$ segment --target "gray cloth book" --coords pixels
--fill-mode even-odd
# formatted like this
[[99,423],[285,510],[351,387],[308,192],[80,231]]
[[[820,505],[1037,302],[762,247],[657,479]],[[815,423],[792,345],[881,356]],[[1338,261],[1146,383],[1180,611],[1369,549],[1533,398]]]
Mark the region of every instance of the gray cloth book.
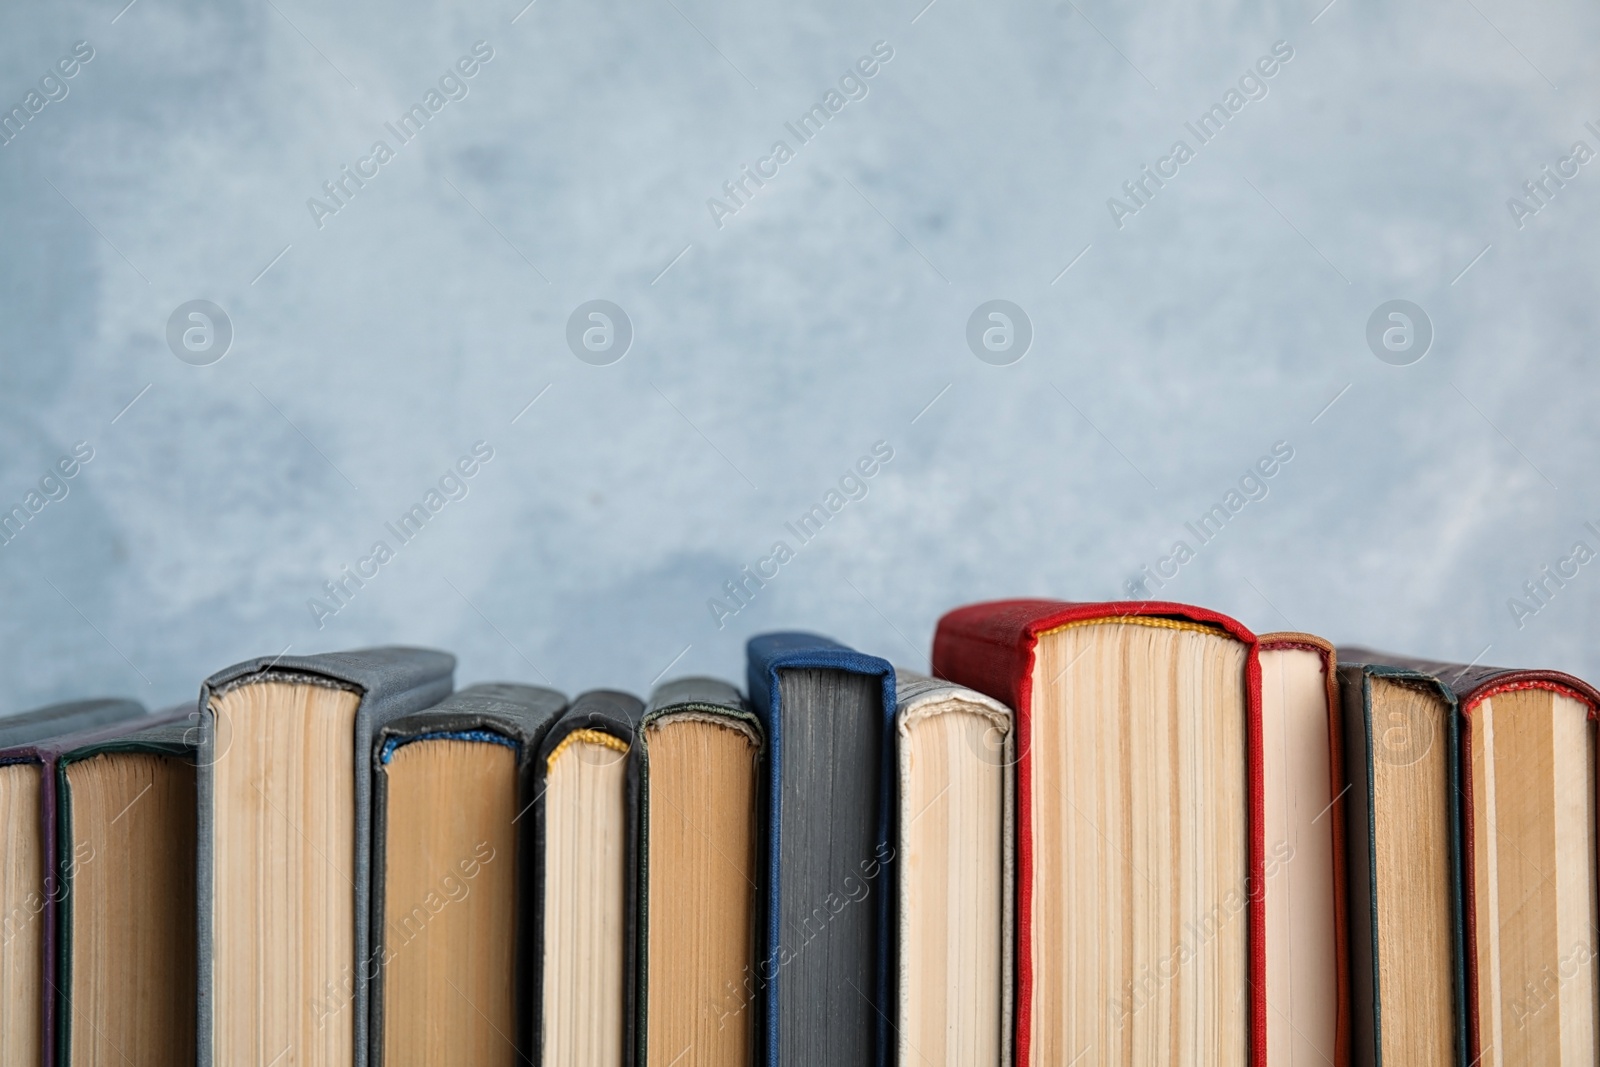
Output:
[[252,659],[215,674],[201,687],[197,791],[197,1061],[200,1067],[276,1062],[293,1052],[292,1062],[366,1065],[368,1038],[369,934],[372,752],[375,732],[386,722],[437,704],[453,689],[454,657],[432,650],[391,647],[322,655]]

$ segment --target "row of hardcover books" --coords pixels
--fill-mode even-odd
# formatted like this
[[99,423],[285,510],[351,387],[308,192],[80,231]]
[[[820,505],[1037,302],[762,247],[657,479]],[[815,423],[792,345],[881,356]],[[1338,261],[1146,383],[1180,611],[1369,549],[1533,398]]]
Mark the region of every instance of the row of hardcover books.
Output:
[[1011,600],[960,607],[939,621],[928,678],[810,633],[767,634],[749,642],[746,689],[699,677],[662,684],[647,700],[605,689],[575,696],[517,683],[454,688],[453,656],[399,647],[241,662],[206,679],[196,703],[151,714],[128,700],[82,700],[0,720],[0,1063],[19,1064],[501,1065],[660,1067],[828,1064],[1594,1064],[1600,1039],[1600,865],[1595,738],[1600,692],[1561,672],[1444,665],[1334,647],[1307,633],[1257,635],[1217,612],[1173,603]]

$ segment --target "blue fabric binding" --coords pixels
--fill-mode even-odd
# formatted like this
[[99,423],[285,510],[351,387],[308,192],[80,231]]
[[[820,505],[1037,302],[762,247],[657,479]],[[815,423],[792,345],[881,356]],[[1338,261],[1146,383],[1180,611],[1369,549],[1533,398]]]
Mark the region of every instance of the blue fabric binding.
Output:
[[[755,636],[747,644],[747,691],[752,705],[765,729],[768,746],[768,808],[767,907],[764,942],[757,964],[757,978],[764,981],[759,1042],[765,1048],[765,1067],[783,1067],[779,1062],[776,988],[779,977],[776,956],[781,939],[779,902],[781,890],[778,874],[783,748],[777,671],[784,669],[832,669],[882,678],[883,728],[877,844],[881,847],[892,843],[893,819],[894,718],[896,706],[894,667],[887,660],[858,652],[823,636],[801,632],[782,632]],[[891,940],[894,856],[886,865],[884,891],[878,894],[876,984],[876,1063],[881,1066],[892,1062],[884,1006],[889,1003],[888,947]]]

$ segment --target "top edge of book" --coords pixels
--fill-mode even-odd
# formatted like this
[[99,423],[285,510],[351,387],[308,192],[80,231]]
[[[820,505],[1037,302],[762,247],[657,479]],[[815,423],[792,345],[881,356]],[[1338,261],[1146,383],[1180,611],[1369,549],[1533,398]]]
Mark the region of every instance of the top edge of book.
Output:
[[140,702],[125,699],[100,698],[54,704],[5,719],[0,719],[0,749],[33,748],[63,750],[81,738],[91,737],[97,733],[121,728],[123,724],[148,718],[147,710]]
[[784,669],[833,669],[873,675],[893,675],[894,668],[887,660],[864,653],[826,636],[802,631],[764,633],[751,638],[746,647],[751,666],[769,671]]
[[1218,632],[1250,645],[1258,643],[1256,635],[1232,617],[1206,608],[1174,602],[1150,600],[1138,601],[1076,602],[1045,599],[1024,598],[980,602],[952,609],[938,621],[939,636],[951,634],[1011,649],[1031,647],[1042,636],[1076,625],[1100,625],[1120,623]]
[[999,701],[974,689],[943,679],[930,677],[914,671],[896,668],[897,715],[903,718],[909,713],[920,711],[931,705],[948,701],[958,701],[977,706],[994,715],[1000,716],[1009,722],[1013,714],[1011,709]]
[[1156,600],[1133,601],[1079,602],[1029,598],[979,602],[955,608],[939,618],[933,643],[932,668],[934,675],[966,685],[1011,706],[1025,723],[1030,713],[1036,650],[1040,637],[1078,625],[1122,623],[1200,631],[1240,642],[1252,653],[1259,651],[1259,639],[1247,628],[1227,615],[1196,606]]
[[1296,631],[1276,631],[1259,634],[1257,639],[1260,648],[1263,652],[1291,649],[1299,649],[1319,654],[1331,665],[1337,662],[1338,653],[1333,643],[1317,635]]
[[203,685],[203,698],[209,699],[249,685],[300,680],[312,684],[326,684],[355,690],[363,694],[406,691],[436,684],[443,678],[448,685],[456,664],[455,657],[449,653],[431,649],[401,646],[383,646],[348,651],[299,656],[259,657],[237,663],[210,676]]
[[661,684],[653,691],[640,720],[641,729],[687,720],[708,721],[743,734],[759,751],[765,747],[765,738],[760,719],[736,687],[722,680],[708,677],[686,677]]
[[662,683],[653,690],[647,702],[644,717],[648,720],[677,710],[700,709],[719,711],[742,715],[749,714],[749,709],[741,691],[731,684],[716,678],[693,676]]
[[892,717],[894,709],[894,666],[887,660],[860,652],[833,639],[809,632],[775,632],[753,636],[747,643],[747,680],[750,702],[757,714],[765,719],[770,717],[777,702],[778,673],[787,670],[832,670],[882,678],[884,713]]
[[375,756],[380,767],[389,763],[395,749],[411,743],[436,739],[504,743],[515,749],[527,750],[538,743],[543,733],[569,706],[565,695],[551,688],[511,683],[480,683],[452,693],[437,705],[390,720],[380,728]]
[[620,690],[594,689],[578,694],[545,733],[539,747],[539,757],[548,767],[567,746],[567,739],[576,735],[608,745],[599,735],[608,736],[621,744],[621,751],[630,751],[646,705],[634,695]]
[[61,739],[59,760],[63,764],[81,761],[103,754],[122,753],[160,754],[191,757],[197,748],[194,725],[198,718],[195,703],[185,703],[161,709],[99,729]]
[[1465,665],[1394,654],[1360,647],[1340,647],[1337,654],[1340,665],[1370,674],[1394,676],[1434,683],[1467,714],[1478,704],[1498,693],[1527,688],[1546,689],[1567,695],[1586,705],[1592,717],[1600,714],[1600,690],[1579,678],[1561,671],[1541,669],[1509,668],[1472,664]]

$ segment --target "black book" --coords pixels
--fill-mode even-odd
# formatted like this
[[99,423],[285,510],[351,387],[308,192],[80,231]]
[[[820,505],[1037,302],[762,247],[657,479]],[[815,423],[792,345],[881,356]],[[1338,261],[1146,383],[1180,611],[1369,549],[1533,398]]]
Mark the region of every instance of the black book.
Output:
[[533,1063],[538,1067],[604,1063],[633,1067],[636,1057],[634,969],[636,948],[638,765],[633,755],[643,705],[636,697],[616,691],[596,690],[579,695],[544,736],[534,768],[532,901],[536,922],[532,952]]

